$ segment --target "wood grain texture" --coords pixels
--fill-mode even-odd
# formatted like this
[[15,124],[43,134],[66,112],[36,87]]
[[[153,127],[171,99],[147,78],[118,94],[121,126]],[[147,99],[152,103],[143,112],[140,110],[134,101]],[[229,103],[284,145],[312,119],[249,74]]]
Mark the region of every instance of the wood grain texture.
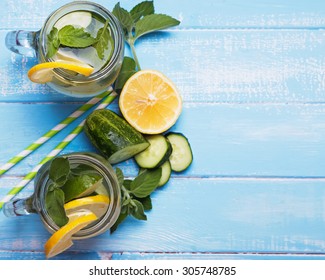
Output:
[[[137,42],[138,55],[143,69],[149,68],[161,71],[171,78],[180,91],[185,102],[271,103],[305,103],[324,102],[325,82],[325,60],[324,56],[325,42],[325,30],[320,30],[195,30],[158,33]],[[2,55],[4,59],[0,63],[0,81],[2,85],[0,92],[0,102],[59,102],[67,102],[72,100],[55,92],[45,85],[33,84],[27,77],[26,73],[37,61],[32,58],[23,58],[19,55],[11,54],[7,51]],[[6,33],[2,31],[0,37],[4,38]],[[79,98],[73,101],[80,102]]]
[[[282,259],[324,259],[325,235],[325,173],[323,169],[325,132],[325,38],[325,2],[315,0],[305,1],[211,0],[204,1],[170,0],[155,0],[156,11],[169,14],[181,20],[181,25],[168,31],[156,33],[139,40],[136,46],[142,68],[150,68],[162,71],[171,78],[179,89],[184,101],[184,111],[172,130],[182,132],[189,138],[194,154],[194,161],[191,167],[183,173],[173,174],[170,182],[153,194],[153,209],[149,212],[147,223],[130,218],[111,236],[107,233],[92,239],[77,242],[69,251],[57,257],[57,259]],[[26,77],[27,70],[36,63],[36,59],[21,57],[5,49],[5,35],[9,30],[18,29],[38,30],[50,12],[69,1],[65,0],[20,1],[4,0],[0,14],[0,137],[0,166],[80,106],[84,100],[64,96],[54,92],[45,85],[32,84]],[[37,215],[9,219],[0,214],[0,259],[44,259],[43,246],[49,236]],[[45,145],[0,178],[0,196],[3,196],[53,148],[61,141],[78,122],[77,120]],[[82,132],[63,152],[95,151]],[[132,159],[118,165],[129,178],[135,176],[138,171]],[[24,198],[34,193],[32,182],[17,197]],[[129,0],[121,0],[121,6],[130,9],[135,3]],[[116,2],[96,1],[110,9]],[[118,113],[117,101],[109,107]],[[127,47],[125,55],[131,55]]]
[[[87,240],[77,241],[71,251],[79,251],[83,252],[96,251],[103,254],[124,252],[167,253],[234,253],[289,253],[294,254],[323,253],[325,246],[323,235],[325,229],[324,216],[325,199],[324,180],[259,180],[247,179],[243,180],[235,179],[182,179],[178,178],[171,181],[164,187],[156,191],[153,196],[153,209],[148,212],[148,221],[144,222],[128,218],[111,237],[109,233]],[[37,214],[14,219],[0,218],[0,251],[33,251],[40,252],[49,235],[43,227]],[[33,190],[25,190],[25,195],[29,195]],[[11,186],[9,185],[1,185],[1,190]],[[6,182],[1,180],[1,184]]]
[[[241,104],[185,103],[182,115],[171,131],[180,131],[188,137],[194,153],[194,161],[190,168],[180,176],[203,177],[236,177],[325,177],[322,162],[325,155],[325,148],[323,144],[325,140],[325,107],[320,104],[291,105],[279,104]],[[66,116],[76,108],[70,104],[1,104],[0,109],[0,119],[15,112],[8,122],[2,123],[3,133],[0,142],[1,159],[3,163],[30,143],[39,137],[61,120],[62,115]],[[74,126],[71,125],[57,135],[49,142],[10,171],[8,175],[21,176],[27,172],[36,164],[68,134]],[[76,151],[96,151],[83,133],[65,149],[64,153]],[[134,176],[138,171],[132,159],[119,165],[128,176]],[[117,112],[117,103],[109,107]],[[12,127],[19,127],[19,129],[9,129]],[[77,125],[78,121],[73,124]]]
[[[187,0],[167,0],[161,1],[156,0],[155,5],[157,13],[164,13],[175,17],[182,21],[182,28],[209,28],[214,27],[221,28],[225,27],[240,28],[244,27],[281,28],[321,27],[325,25],[325,14],[324,3],[318,0],[300,1],[288,0],[284,1],[278,0],[269,0],[265,1],[253,0],[248,1],[234,0],[219,0],[201,1],[195,0],[190,2]],[[15,28],[31,28],[36,30],[41,27],[46,18],[52,11],[69,2],[68,0],[59,0],[61,1],[49,0],[38,1],[32,0],[24,1],[22,5],[18,5],[14,0],[5,0],[0,11],[0,25],[2,29]],[[121,6],[129,10],[138,2],[127,0],[120,0]],[[116,2],[103,0],[97,0],[96,2],[111,10],[114,6]]]
[[[279,254],[239,253],[234,253],[230,254],[226,253],[146,253],[142,252],[138,253],[120,252],[122,253],[96,252],[92,251],[88,252],[72,251],[72,250],[54,258],[57,260],[139,260],[143,261],[152,260],[221,260],[296,260],[324,260],[325,256],[322,254],[285,254],[277,253]],[[11,251],[0,251],[0,260],[44,260],[44,253],[35,251],[21,251],[17,252]]]

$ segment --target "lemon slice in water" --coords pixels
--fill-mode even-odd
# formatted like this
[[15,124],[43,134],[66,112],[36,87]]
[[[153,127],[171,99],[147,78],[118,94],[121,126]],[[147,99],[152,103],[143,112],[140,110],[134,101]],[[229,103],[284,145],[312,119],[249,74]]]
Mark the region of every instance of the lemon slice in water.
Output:
[[80,210],[87,210],[91,211],[99,218],[103,216],[106,212],[108,208],[109,204],[110,201],[108,196],[99,194],[99,195],[90,196],[77,199],[73,200],[69,202],[64,205],[64,208],[68,216],[75,212],[77,212]]
[[56,60],[58,61],[40,63],[32,67],[28,72],[28,78],[33,82],[42,84],[45,83],[52,81],[53,75],[54,75],[53,70],[55,68],[61,68],[67,70],[73,71],[77,73],[81,74],[85,76],[89,76],[93,72],[94,68],[86,64],[72,62],[60,60]]

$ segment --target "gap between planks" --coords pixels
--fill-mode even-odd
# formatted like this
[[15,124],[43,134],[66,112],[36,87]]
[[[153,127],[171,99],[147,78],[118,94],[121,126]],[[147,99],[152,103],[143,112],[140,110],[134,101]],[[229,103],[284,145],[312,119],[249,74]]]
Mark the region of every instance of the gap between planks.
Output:
[[[212,181],[216,180],[231,181],[263,181],[286,182],[297,182],[314,181],[325,182],[325,177],[316,177],[309,176],[311,177],[287,176],[254,176],[230,175],[226,175],[204,176],[206,175],[198,176],[191,176],[181,175],[177,174],[170,177],[174,180],[208,180]],[[12,180],[22,179],[25,175],[4,175],[0,178]],[[130,179],[134,178],[134,176],[126,176],[125,179]]]
[[[138,257],[146,259],[146,257],[160,259],[159,255],[160,256],[167,259],[170,257],[173,258],[184,259],[188,258],[189,259],[197,257],[197,259],[207,257],[211,259],[215,258],[220,259],[256,259],[271,258],[275,259],[286,258],[290,259],[299,258],[314,258],[325,259],[325,253],[317,253],[295,252],[285,253],[287,252],[256,252],[252,251],[242,252],[183,252],[172,251],[160,252],[155,251],[151,252],[141,252],[127,251],[119,252],[115,251],[111,252],[105,251],[77,251],[71,250],[65,253],[68,256],[75,256],[87,254],[94,254],[99,256],[103,261],[104,259],[109,260],[114,259],[114,256],[129,256],[132,260],[132,256],[138,259]],[[19,254],[23,255],[25,254],[30,256],[35,255],[44,255],[44,251],[38,250],[24,250],[14,251],[4,250],[0,250],[0,256],[6,254],[10,255]]]

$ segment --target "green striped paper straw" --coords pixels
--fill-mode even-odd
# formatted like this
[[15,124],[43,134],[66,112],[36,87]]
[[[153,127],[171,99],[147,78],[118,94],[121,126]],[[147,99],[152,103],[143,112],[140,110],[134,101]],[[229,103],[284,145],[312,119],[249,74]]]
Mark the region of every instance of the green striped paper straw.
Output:
[[[72,130],[70,134],[51,151],[38,165],[34,167],[34,169],[30,172],[14,187],[10,190],[7,194],[0,202],[0,209],[2,209],[3,205],[10,200],[16,196],[36,175],[41,166],[45,163],[52,159],[57,155],[83,130],[83,128],[85,121],[84,119],[77,127]],[[106,107],[114,100],[117,95],[116,92],[113,91],[110,95],[105,98],[96,108],[95,110],[102,109]]]
[[65,119],[58,124],[42,136],[37,140],[27,147],[21,152],[9,160],[7,163],[0,167],[0,176],[7,172],[11,168],[31,153],[37,149],[64,128],[80,116],[90,109],[106,96],[113,90],[111,89],[93,98],[79,108]]

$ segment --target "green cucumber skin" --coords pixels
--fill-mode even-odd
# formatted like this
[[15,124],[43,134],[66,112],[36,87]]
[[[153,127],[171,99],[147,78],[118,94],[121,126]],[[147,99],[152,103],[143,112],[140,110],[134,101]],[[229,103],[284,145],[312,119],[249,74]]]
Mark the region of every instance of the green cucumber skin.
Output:
[[[107,109],[101,109],[93,112],[88,116],[85,123],[84,130],[87,136],[90,140],[93,145],[104,155],[109,159],[113,155],[117,152],[125,148],[134,145],[143,144],[145,150],[149,145],[148,141],[145,139],[141,133],[137,131],[118,115],[115,113]],[[135,155],[134,154],[130,154],[129,158]]]
[[183,134],[178,132],[170,132],[164,135],[169,140],[173,147],[173,142],[171,139],[174,137],[180,137],[184,139],[186,141],[188,148],[187,152],[189,153],[190,159],[184,167],[180,168],[176,168],[174,164],[173,165],[172,155],[171,153],[171,157],[169,159],[171,165],[172,171],[177,172],[181,172],[186,170],[191,164],[193,160],[193,154],[192,149],[187,137]]
[[[150,138],[155,136],[164,137],[165,140],[167,144],[167,149],[164,155],[154,166],[150,166],[144,165],[140,162],[142,160],[139,160],[140,153],[139,152],[138,156],[135,156],[135,160],[140,167],[143,168],[150,169],[154,169],[159,167],[165,163],[169,158],[172,153],[172,146],[168,139],[162,135],[156,135],[154,136],[147,136],[147,140],[150,144]],[[150,147],[147,148],[150,149]]]
[[158,163],[156,167],[161,167],[169,158],[172,153],[172,146],[169,140],[165,137],[167,144],[168,147],[166,152],[164,156]]

